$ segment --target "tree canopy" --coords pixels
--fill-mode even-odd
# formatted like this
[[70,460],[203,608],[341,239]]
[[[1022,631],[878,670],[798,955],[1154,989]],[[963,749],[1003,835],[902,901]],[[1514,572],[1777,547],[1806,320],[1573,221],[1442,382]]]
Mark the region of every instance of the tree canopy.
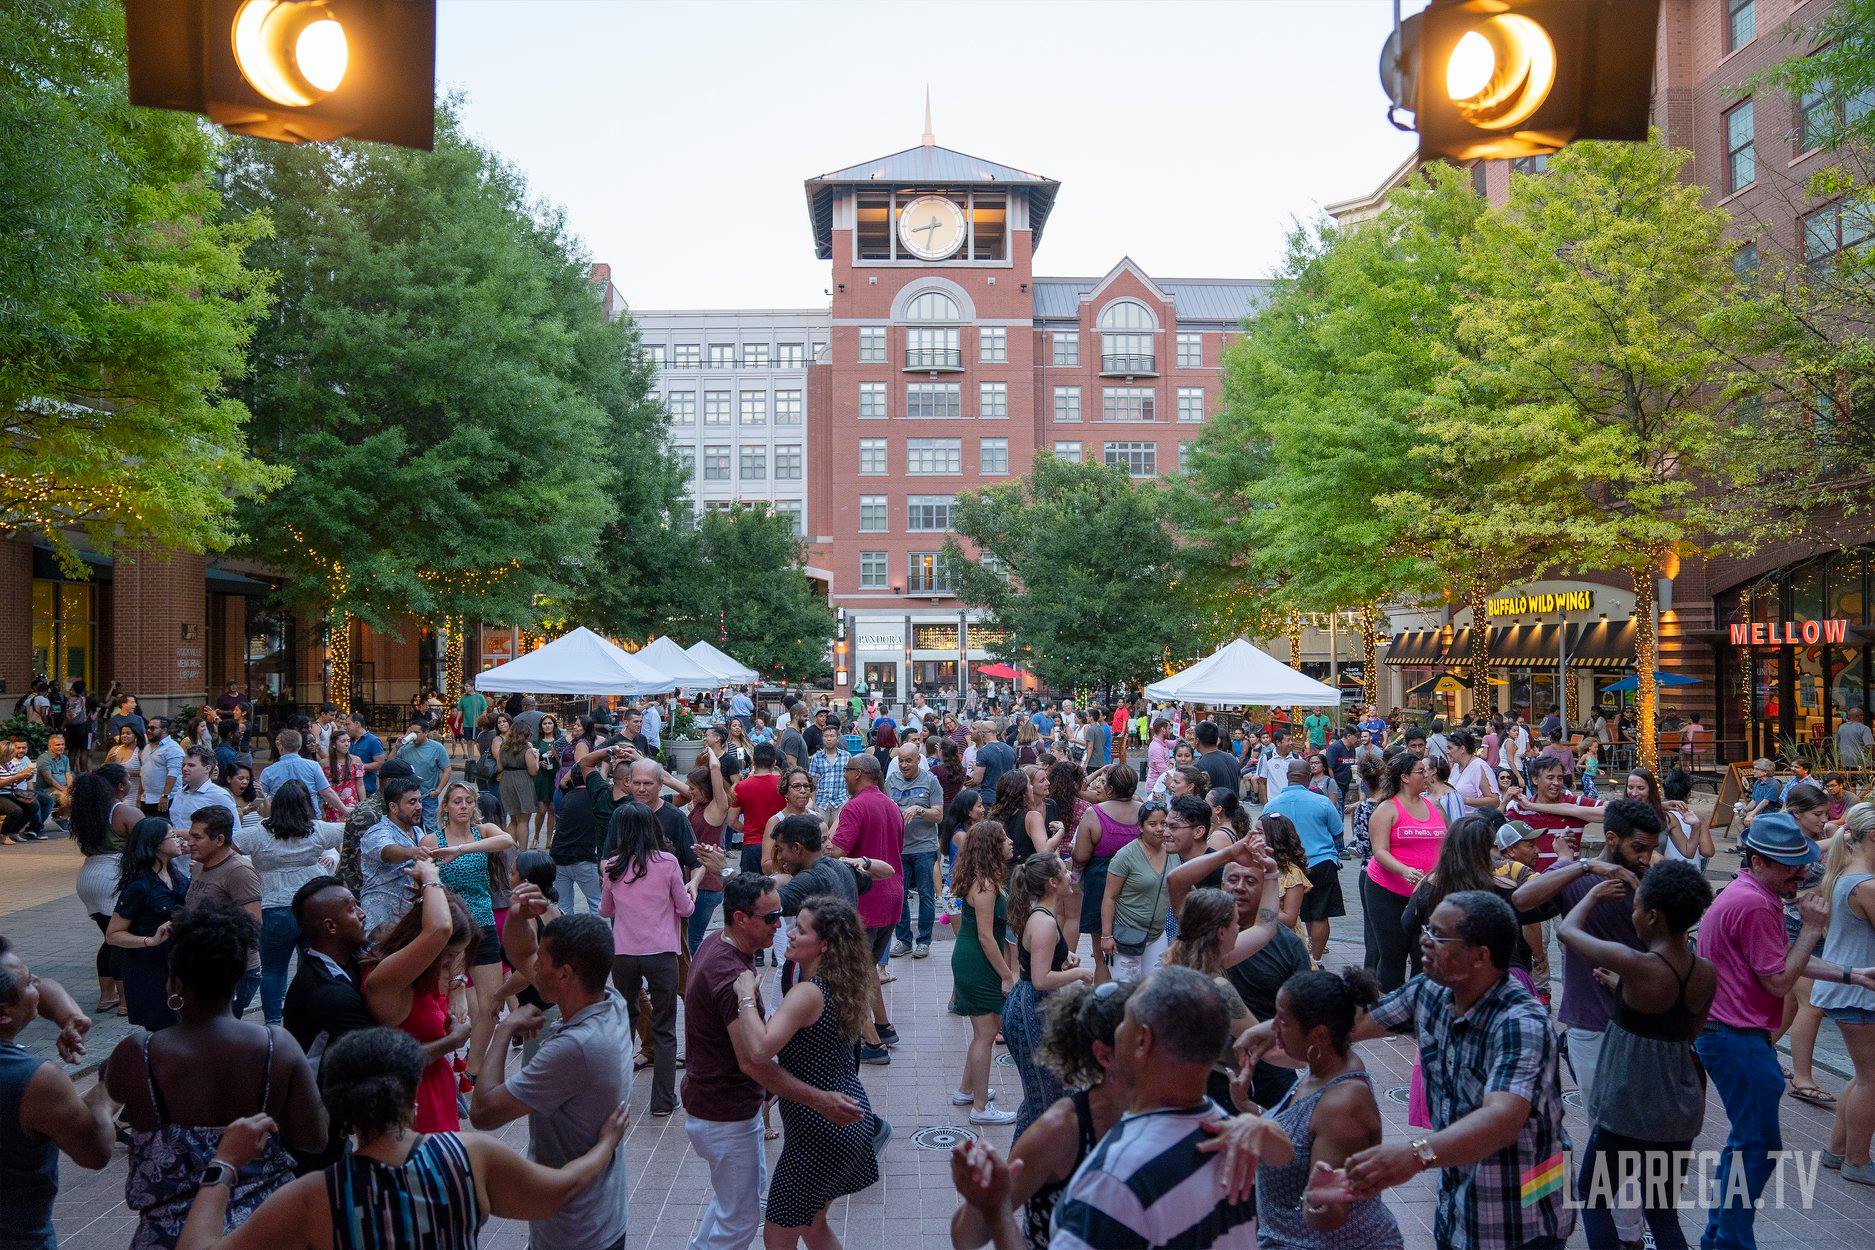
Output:
[[123,11],[113,0],[20,0],[0,18],[0,220],[0,411],[6,414],[7,436],[0,448],[0,524],[41,533],[77,569],[60,529],[82,526],[99,545],[150,544],[197,551],[225,547],[235,540],[237,503],[285,479],[246,453],[247,409],[225,389],[244,366],[244,350],[268,304],[267,275],[248,264],[269,223],[261,211],[224,212],[211,175],[217,147],[209,129],[192,117],[129,106],[123,67]]
[[768,677],[795,681],[824,679],[829,673],[828,652],[837,624],[827,602],[815,595],[805,572],[803,547],[790,518],[760,506],[737,505],[726,511],[707,511],[697,520],[691,561],[680,597],[666,601],[671,633],[687,642],[706,640]]

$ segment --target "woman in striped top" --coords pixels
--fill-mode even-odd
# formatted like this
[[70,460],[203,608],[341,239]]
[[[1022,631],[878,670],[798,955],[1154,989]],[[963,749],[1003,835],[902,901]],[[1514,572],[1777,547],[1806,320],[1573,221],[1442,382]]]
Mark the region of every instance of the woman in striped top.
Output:
[[[324,1056],[320,1087],[335,1130],[349,1132],[355,1145],[337,1163],[276,1189],[245,1223],[221,1236],[229,1187],[211,1178],[200,1187],[177,1245],[186,1250],[472,1250],[488,1217],[535,1220],[552,1216],[604,1171],[625,1131],[626,1107],[617,1106],[591,1149],[561,1168],[542,1167],[516,1154],[490,1134],[421,1134],[411,1128],[416,1091],[426,1063],[421,1047],[405,1033],[381,1028],[349,1033]],[[276,1127],[264,1114],[235,1121],[222,1133],[215,1160],[238,1169],[257,1155]]]

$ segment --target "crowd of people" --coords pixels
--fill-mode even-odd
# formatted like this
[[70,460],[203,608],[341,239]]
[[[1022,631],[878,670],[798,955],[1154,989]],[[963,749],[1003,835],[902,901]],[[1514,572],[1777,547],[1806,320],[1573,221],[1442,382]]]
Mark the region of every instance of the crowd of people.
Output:
[[[274,725],[262,767],[238,689],[180,728],[120,700],[95,767],[76,748],[54,801],[81,856],[76,893],[101,933],[91,1013],[0,940],[0,1116],[19,1147],[0,1148],[0,1246],[52,1247],[57,1155],[96,1169],[124,1144],[136,1246],[469,1247],[489,1216],[529,1220],[533,1246],[608,1249],[625,1244],[630,1185],[621,1144],[635,1071],[650,1071],[649,1117],[677,1116],[711,1180],[693,1248],[838,1246],[830,1206],[877,1184],[892,1126],[873,1109],[858,1068],[905,1062],[888,992],[894,958],[928,959],[939,920],[951,927],[949,999],[898,1008],[947,1011],[969,1022],[952,1102],[976,1127],[1010,1126],[1008,1150],[979,1135],[954,1152],[954,1246],[1402,1246],[1385,1191],[1436,1170],[1439,1246],[1560,1249],[1581,1217],[1591,1246],[1685,1246],[1676,1209],[1712,1083],[1730,1121],[1704,1244],[1744,1247],[1777,1150],[1783,1093],[1833,1109],[1827,1165],[1847,1183],[1875,1183],[1875,809],[1846,780],[1766,767],[1739,811],[1741,870],[1716,893],[1707,871],[1718,851],[1683,767],[1600,776],[1598,752],[1510,716],[1417,727],[1374,712],[1250,725],[1129,701],[903,709],[735,692],[710,709],[696,763],[679,776],[664,751],[678,713],[663,700],[561,720],[532,699],[419,701],[393,744],[334,707]],[[41,1017],[71,1059],[104,1011],[137,1025],[86,1093],[14,1040]],[[1361,1044],[1392,1034],[1414,1043],[1410,1141],[1387,1141]],[[1814,1040],[1825,1019],[1842,1029],[1856,1077],[1835,1097],[1814,1083]],[[1331,967],[1330,922],[1346,914],[1344,864],[1363,913],[1361,962]],[[1564,1128],[1563,1073],[1580,1088],[1593,1128],[1580,1144]],[[991,1087],[996,1045],[1005,1046],[1020,1092]],[[525,1118],[525,1158],[489,1134]]]

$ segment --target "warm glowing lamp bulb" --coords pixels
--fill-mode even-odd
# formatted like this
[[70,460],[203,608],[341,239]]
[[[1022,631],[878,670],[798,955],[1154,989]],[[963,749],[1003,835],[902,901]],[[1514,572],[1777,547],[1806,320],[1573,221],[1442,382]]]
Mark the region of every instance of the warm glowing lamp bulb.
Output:
[[327,17],[313,22],[300,33],[295,46],[295,59],[302,74],[313,86],[326,93],[336,90],[344,79],[348,66],[348,47],[343,27],[334,19]]
[[1474,29],[1465,33],[1456,44],[1447,65],[1446,84],[1449,98],[1455,101],[1469,100],[1481,94],[1490,83],[1496,68],[1496,57],[1490,41]]
[[343,27],[318,0],[245,0],[236,14],[231,32],[235,60],[242,74],[255,91],[275,103],[288,107],[305,108],[339,87],[348,68],[348,46]]

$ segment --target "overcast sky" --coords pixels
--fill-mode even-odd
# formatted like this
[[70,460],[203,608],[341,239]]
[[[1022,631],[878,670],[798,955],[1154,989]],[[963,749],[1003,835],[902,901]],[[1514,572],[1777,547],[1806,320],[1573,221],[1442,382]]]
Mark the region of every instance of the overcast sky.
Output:
[[1369,191],[1411,150],[1413,138],[1388,126],[1375,66],[1391,21],[1391,0],[1223,0],[1187,3],[1080,0],[889,2],[534,0],[442,0],[439,20],[438,83],[466,94],[469,129],[524,171],[534,194],[562,205],[594,259],[610,262],[625,299],[638,308],[823,306],[830,267],[814,258],[802,180],[918,144],[927,82],[938,144],[1057,179],[1063,186],[1035,262],[1038,274],[1068,276],[1102,274],[1125,254],[1159,277],[1265,276],[1278,261],[1287,229],[1325,204]]

